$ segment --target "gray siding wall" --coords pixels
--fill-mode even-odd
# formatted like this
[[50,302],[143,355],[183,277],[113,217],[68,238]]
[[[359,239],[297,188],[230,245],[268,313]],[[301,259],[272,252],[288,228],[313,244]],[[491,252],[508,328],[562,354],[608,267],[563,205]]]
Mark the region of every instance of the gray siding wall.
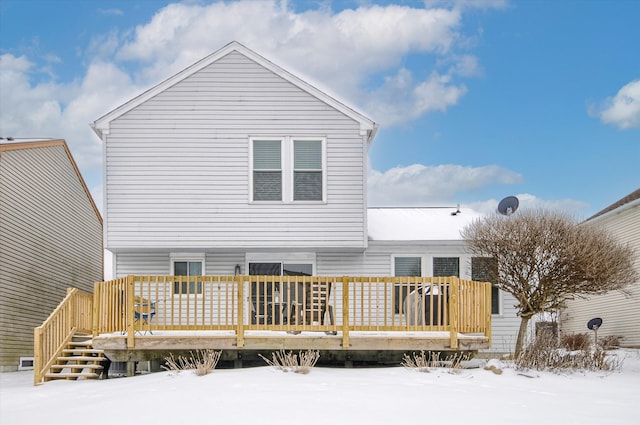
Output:
[[[106,145],[106,247],[114,252],[134,248],[148,248],[173,250],[216,247],[265,249],[285,246],[295,248],[321,248],[334,247],[365,248],[365,145],[358,123],[237,52],[233,52],[140,105],[112,122]],[[249,136],[306,136],[327,137],[327,203],[250,203]]]
[[[617,291],[603,295],[589,297],[583,300],[575,300],[568,303],[561,316],[561,331],[566,334],[591,332],[586,327],[587,322],[594,317],[602,317],[603,325],[598,331],[598,337],[613,335],[623,336],[621,344],[628,347],[640,347],[640,282],[636,282],[624,293]],[[623,243],[627,243],[635,250],[636,260],[636,267],[640,272],[640,204],[618,212],[614,211],[593,224],[603,226]]]
[[[155,276],[172,275],[171,264],[171,255],[167,252],[163,253],[123,253],[117,254],[115,258],[116,270],[116,274],[115,279],[129,275],[150,276]],[[205,264],[204,274],[208,276],[222,276],[233,275],[235,271],[235,267],[238,263],[244,272],[245,266],[245,257],[244,253],[207,253],[204,258]]]
[[102,226],[62,145],[4,151],[0,152],[0,370],[16,370],[20,357],[33,357],[33,329],[41,324],[65,297],[67,288],[74,287],[93,293],[93,283],[102,280]]

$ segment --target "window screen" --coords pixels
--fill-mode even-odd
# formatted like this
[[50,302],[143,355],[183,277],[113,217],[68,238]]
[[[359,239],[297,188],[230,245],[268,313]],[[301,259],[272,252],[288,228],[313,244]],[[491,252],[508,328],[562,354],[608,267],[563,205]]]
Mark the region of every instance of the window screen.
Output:
[[282,177],[281,154],[281,140],[257,140],[253,142],[253,200],[259,201],[264,200],[282,200]]
[[322,200],[323,193],[322,180],[322,141],[298,141],[294,141],[294,201],[317,200]]

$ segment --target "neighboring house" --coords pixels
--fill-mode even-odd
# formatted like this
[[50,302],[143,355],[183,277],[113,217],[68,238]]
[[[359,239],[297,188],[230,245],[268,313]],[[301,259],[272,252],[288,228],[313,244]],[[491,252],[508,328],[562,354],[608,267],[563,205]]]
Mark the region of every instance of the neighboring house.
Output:
[[[458,275],[463,278],[482,277],[480,261],[473,270],[459,235],[460,224],[473,217],[469,211],[453,216],[454,209],[367,209],[367,152],[378,126],[368,118],[235,41],[96,120],[92,127],[104,143],[105,191],[105,248],[113,253],[113,276],[140,275],[261,275],[295,273],[322,276]],[[494,349],[508,352],[517,329],[511,301],[495,292]],[[414,235],[392,233],[408,222],[401,214],[410,214],[415,223]],[[443,224],[456,230],[443,236],[436,229]],[[418,232],[420,227],[431,228],[435,233]]]
[[41,325],[66,295],[67,288],[73,287],[92,292],[94,282],[102,280],[103,272],[102,219],[83,180],[64,140],[0,144],[0,371],[11,371],[28,366],[33,357],[34,327]]
[[[561,331],[565,334],[590,332],[586,326],[589,320],[596,317],[603,318],[603,325],[598,331],[598,336],[622,336],[621,345],[627,347],[640,347],[640,280],[631,285],[624,291],[613,291],[603,295],[591,296],[585,299],[577,299],[567,303],[567,308],[562,311],[560,318]],[[586,220],[582,225],[602,226],[622,243],[627,244],[635,251],[635,266],[640,272],[640,188]]]

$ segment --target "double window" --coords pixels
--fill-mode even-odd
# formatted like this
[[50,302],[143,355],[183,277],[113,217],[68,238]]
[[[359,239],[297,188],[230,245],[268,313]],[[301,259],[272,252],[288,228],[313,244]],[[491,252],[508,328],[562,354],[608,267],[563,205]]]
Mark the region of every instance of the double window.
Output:
[[[493,258],[483,257],[471,257],[471,279],[475,281],[488,282],[494,283],[492,287],[492,314],[500,314],[500,291],[495,285],[497,279],[498,267],[497,261]],[[394,270],[395,276],[423,276],[423,264],[422,257],[417,256],[413,257],[394,257]],[[460,276],[460,257],[433,257],[432,262],[432,275],[444,277],[449,276]],[[400,306],[407,294],[405,289],[396,284],[395,292],[396,303],[394,312],[399,313]],[[430,272],[426,269],[426,273]]]
[[324,138],[306,138],[285,137],[281,138],[251,138],[251,201],[301,202],[306,201],[324,201],[326,188],[325,142]]

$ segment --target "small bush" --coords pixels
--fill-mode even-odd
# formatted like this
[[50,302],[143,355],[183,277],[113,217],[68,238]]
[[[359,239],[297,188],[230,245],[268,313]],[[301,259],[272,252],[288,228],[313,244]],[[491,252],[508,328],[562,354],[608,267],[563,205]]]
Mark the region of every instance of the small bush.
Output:
[[553,340],[549,340],[544,338],[537,338],[534,342],[524,349],[520,355],[515,361],[515,366],[517,370],[527,370],[532,369],[541,371],[544,370],[556,372],[574,370],[609,371],[618,370],[621,365],[620,360],[615,357],[608,357],[606,351],[599,347],[597,347],[592,351],[587,343],[585,349],[577,350],[568,350],[562,343],[556,344]]
[[586,333],[580,333],[578,334],[569,334],[563,335],[560,341],[560,347],[565,348],[570,351],[587,350],[591,343],[591,336]]
[[452,372],[458,371],[461,367],[461,362],[468,360],[471,356],[467,354],[457,353],[448,356],[443,360],[441,360],[441,352],[427,352],[422,351],[419,353],[413,353],[412,356],[404,355],[401,363],[404,367],[418,371],[427,373],[431,371],[431,368],[446,367]]
[[600,337],[598,339],[598,345],[604,350],[609,350],[617,348],[621,347],[620,346],[620,340],[624,338],[623,337],[615,335],[608,335],[610,336]]
[[190,357],[188,358],[182,355],[175,358],[172,352],[169,357],[165,357],[165,364],[161,367],[169,371],[195,370],[196,375],[201,376],[205,375],[213,371],[216,367],[221,355],[222,351],[216,351],[209,349],[205,350],[197,350],[196,353],[190,352]]
[[419,354],[413,353],[411,357],[404,353],[403,359],[401,363],[404,367],[415,370],[421,372],[430,372],[430,368],[438,366],[439,358],[439,353],[429,352],[427,356],[423,350]]
[[299,352],[299,355],[294,354],[290,351],[280,350],[281,351],[272,353],[272,360],[266,358],[260,354],[259,356],[269,364],[269,365],[285,372],[292,371],[295,373],[307,374],[314,367],[320,356],[318,350],[308,350],[305,352]]

